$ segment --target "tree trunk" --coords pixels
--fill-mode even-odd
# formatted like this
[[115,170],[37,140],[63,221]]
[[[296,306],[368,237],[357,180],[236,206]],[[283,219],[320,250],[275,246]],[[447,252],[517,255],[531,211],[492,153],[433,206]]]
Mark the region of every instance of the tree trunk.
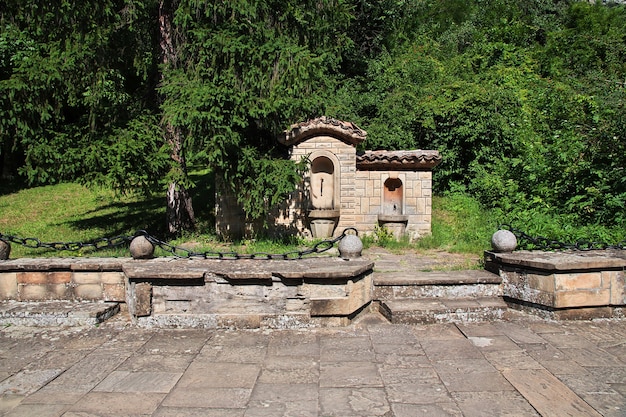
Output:
[[[192,230],[195,225],[195,218],[191,196],[184,184],[187,178],[187,170],[183,146],[184,142],[183,133],[180,129],[167,122],[164,129],[165,140],[171,148],[171,157],[174,163],[173,169],[175,173],[167,191],[167,202],[166,217],[168,231],[173,234],[177,234],[184,230]],[[162,55],[163,71],[175,68],[177,63],[177,49],[176,34],[172,26],[172,20],[177,0],[161,0],[159,7],[159,19],[160,43]]]
[[177,234],[184,230],[193,230],[195,226],[195,217],[190,193],[182,182],[186,180],[188,175],[187,169],[182,147],[183,140],[181,131],[168,123],[165,127],[165,135],[167,142],[171,148],[171,157],[175,164],[174,168],[175,172],[174,178],[169,184],[167,192],[167,203],[166,214],[168,233]]
[[5,140],[0,146],[0,179],[7,181],[13,180],[16,173],[16,167],[18,166],[15,160],[17,158],[17,154],[14,148],[15,144],[10,142],[8,138],[5,138]]
[[184,230],[192,230],[195,225],[195,219],[191,197],[187,189],[174,181],[169,184],[167,192],[167,207],[166,214],[168,231],[173,234],[176,234]]

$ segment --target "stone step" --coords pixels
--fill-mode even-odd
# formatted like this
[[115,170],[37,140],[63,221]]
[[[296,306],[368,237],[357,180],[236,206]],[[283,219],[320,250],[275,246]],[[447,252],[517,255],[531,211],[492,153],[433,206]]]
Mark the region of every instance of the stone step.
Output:
[[120,311],[120,307],[119,303],[113,302],[83,302],[61,301],[22,302],[12,301],[2,301],[0,304],[0,326],[14,325],[33,326],[76,326],[95,325],[103,322],[116,314]]
[[421,271],[411,272],[407,271],[395,272],[374,273],[374,299],[382,301],[427,298],[458,298],[481,297],[496,297],[502,295],[501,280],[500,276],[484,270],[461,270],[457,271],[447,271],[425,272]]
[[507,319],[507,305],[501,297],[468,297],[464,298],[426,298],[380,301],[380,311],[392,324],[425,324],[459,322],[477,322]]

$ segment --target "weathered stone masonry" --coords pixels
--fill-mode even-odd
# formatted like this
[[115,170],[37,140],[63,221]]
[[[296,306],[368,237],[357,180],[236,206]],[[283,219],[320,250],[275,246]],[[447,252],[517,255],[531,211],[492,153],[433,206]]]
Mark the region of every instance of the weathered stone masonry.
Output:
[[83,301],[125,302],[125,277],[122,271],[123,258],[53,258],[39,259],[26,258],[13,260],[0,261],[0,300],[31,301],[62,300]]
[[549,318],[560,319],[583,319],[599,317],[625,317],[626,309],[626,250],[597,250],[593,251],[571,251],[555,252],[521,251],[510,253],[485,252],[486,269],[499,274],[503,281],[503,294],[510,302],[511,306],[529,310]]
[[134,260],[130,258],[68,258],[22,259],[0,261],[0,301],[34,302],[47,301],[95,301],[125,305],[134,321],[140,325],[181,326],[216,328],[230,327],[243,328],[273,328],[344,325],[372,301],[373,287],[372,271],[373,263],[365,259],[347,261],[340,258],[323,257],[288,261],[228,260],[201,260],[170,258],[159,258],[147,260]]
[[[302,236],[322,238],[339,235],[347,228],[354,228],[363,234],[373,233],[379,227],[386,227],[398,238],[407,235],[412,240],[431,233],[432,169],[442,161],[439,152],[432,150],[391,151],[371,151],[357,152],[357,147],[365,141],[367,133],[351,123],[323,117],[294,125],[279,138],[279,142],[288,147],[290,158],[297,162],[305,158],[310,162],[309,171],[304,175],[302,183],[274,213],[270,222],[270,232],[298,234]],[[224,236],[234,237],[254,231],[254,225],[245,225],[243,213],[233,196],[229,196],[218,180],[216,202],[216,230]]]

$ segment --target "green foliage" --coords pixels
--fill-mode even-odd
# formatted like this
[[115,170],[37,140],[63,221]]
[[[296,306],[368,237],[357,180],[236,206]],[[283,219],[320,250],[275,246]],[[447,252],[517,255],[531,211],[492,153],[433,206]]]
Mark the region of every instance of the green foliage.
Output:
[[514,0],[462,1],[419,1],[413,14],[418,30],[399,39],[403,39],[392,51],[382,52],[369,61],[364,77],[351,79],[337,92],[332,108],[337,115],[355,121],[369,132],[365,147],[377,149],[439,149],[444,162],[434,170],[434,189],[440,192],[460,190],[478,199],[486,208],[500,210],[512,219],[526,212],[538,211],[555,217],[564,216],[575,225],[591,224],[610,227],[624,225],[626,192],[624,139],[626,59],[626,5],[608,7],[581,2],[524,1]]
[[268,214],[272,209],[285,201],[290,193],[294,190],[294,185],[302,181],[304,172],[307,168],[308,161],[304,160],[297,164],[285,159],[272,159],[261,156],[256,148],[248,147],[241,149],[237,163],[237,170],[234,174],[233,180],[237,191],[237,198],[249,220],[261,219],[266,223]]
[[240,200],[248,218],[265,218],[270,208],[292,191],[300,177],[298,167],[282,158],[274,148],[276,134],[293,122],[324,113],[325,98],[334,87],[333,79],[330,75],[338,69],[342,50],[350,41],[345,32],[350,19],[349,6],[345,1],[313,1],[309,0],[214,2],[189,0],[179,2],[175,22],[179,36],[184,37],[176,64],[164,69],[160,92],[164,98],[162,108],[164,119],[185,132],[184,150],[198,161],[203,159],[222,174]]
[[122,191],[137,188],[144,191],[164,173],[160,149],[155,140],[154,122],[147,82],[154,68],[154,58],[148,58],[155,40],[148,36],[150,29],[137,23],[150,17],[149,1],[56,2],[15,0],[0,9],[0,143],[11,143],[2,148],[1,161],[22,155],[25,162],[19,171],[33,184],[77,179],[89,183],[96,182],[120,186]]
[[375,229],[373,234],[361,237],[365,246],[368,247],[374,244],[383,247],[387,248],[392,245],[394,245],[397,241],[395,237],[391,231],[387,228],[376,225]]
[[[156,235],[162,235],[164,208],[159,199],[142,196],[119,196],[108,190],[94,188],[90,189],[75,183],[63,183],[52,185],[35,187],[14,192],[3,193],[0,186],[0,233],[23,237],[33,237],[45,242],[85,242],[100,238],[134,234],[136,230],[145,229]],[[88,253],[88,251],[77,252],[59,252],[42,249],[31,249],[12,244],[11,257],[52,256],[75,256]],[[104,252],[98,252],[96,256],[128,256],[127,250],[109,250]]]
[[433,197],[432,234],[419,239],[416,243],[417,249],[431,249],[438,248],[452,252],[481,254],[485,250],[490,248],[490,241],[492,234],[496,231],[502,217],[498,210],[485,210],[478,200],[463,192],[458,190],[445,196]]

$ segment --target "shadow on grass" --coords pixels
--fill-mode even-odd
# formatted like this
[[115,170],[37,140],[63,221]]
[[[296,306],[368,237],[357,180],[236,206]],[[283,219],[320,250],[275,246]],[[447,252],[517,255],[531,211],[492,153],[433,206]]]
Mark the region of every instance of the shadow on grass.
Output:
[[4,178],[0,179],[0,196],[16,193],[24,189],[30,188],[25,181],[18,177],[14,177],[16,178],[6,179]]
[[[127,235],[132,235],[139,230],[144,230],[158,239],[165,240],[171,236],[168,232],[166,221],[166,199],[164,194],[149,197],[136,201],[121,201],[109,203],[101,206],[94,210],[84,213],[83,218],[79,220],[68,221],[64,223],[75,230],[88,230],[95,229],[104,230],[106,235],[100,237],[109,237]],[[189,175],[196,185],[191,191],[194,208],[198,228],[214,228],[215,217],[214,213],[215,197],[213,175],[209,173],[198,173]]]
[[103,205],[94,210],[85,213],[83,219],[70,221],[65,223],[72,228],[78,230],[86,230],[97,229],[104,230],[106,235],[100,237],[109,237],[133,234],[138,230],[145,230],[154,235],[162,234],[166,231],[165,218],[165,198],[161,197],[150,197],[143,200],[132,202],[115,202]]

